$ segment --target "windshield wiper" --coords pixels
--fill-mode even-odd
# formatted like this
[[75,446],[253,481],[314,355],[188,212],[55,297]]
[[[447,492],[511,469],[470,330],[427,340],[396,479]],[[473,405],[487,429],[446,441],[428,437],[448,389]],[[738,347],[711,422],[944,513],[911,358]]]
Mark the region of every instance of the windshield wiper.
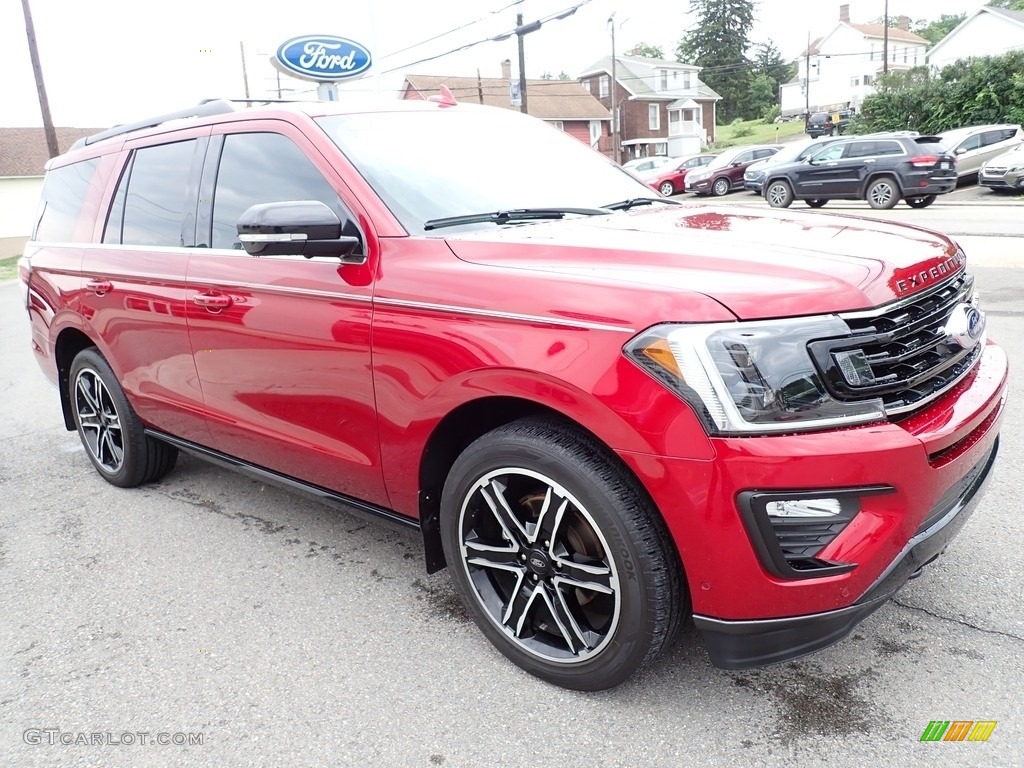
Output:
[[682,205],[678,201],[665,198],[660,198],[645,197],[641,198],[633,198],[606,205],[601,207],[610,210],[628,210],[634,207],[642,205],[648,205],[656,203],[661,203],[671,205]]
[[451,226],[466,224],[492,222],[496,224],[502,224],[519,221],[554,219],[561,219],[568,215],[606,215],[610,212],[605,208],[585,208],[565,207],[563,208],[540,208],[514,209],[447,217],[428,220],[423,226],[424,230],[431,230]]

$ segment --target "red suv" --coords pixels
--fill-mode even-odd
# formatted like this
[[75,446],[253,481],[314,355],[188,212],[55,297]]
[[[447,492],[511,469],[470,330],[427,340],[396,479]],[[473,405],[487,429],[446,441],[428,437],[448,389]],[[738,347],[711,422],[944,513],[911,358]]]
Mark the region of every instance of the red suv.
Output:
[[[376,109],[321,103],[242,108],[224,101],[120,127],[86,140],[49,164],[35,233],[20,266],[33,349],[44,372],[58,387],[66,429],[78,431],[92,465],[106,481],[125,488],[155,480],[172,469],[179,449],[422,531],[428,571],[448,566],[466,607],[490,642],[521,667],[560,686],[593,690],[615,685],[660,653],[684,618],[692,615],[717,666],[739,668],[787,660],[838,641],[943,550],[977,505],[995,460],[1007,381],[1007,358],[988,340],[964,254],[947,236],[864,220],[787,212],[684,207],[663,198],[581,143],[519,113],[455,102],[447,93],[437,101],[391,102]],[[501,185],[478,172],[483,164],[503,168]]]

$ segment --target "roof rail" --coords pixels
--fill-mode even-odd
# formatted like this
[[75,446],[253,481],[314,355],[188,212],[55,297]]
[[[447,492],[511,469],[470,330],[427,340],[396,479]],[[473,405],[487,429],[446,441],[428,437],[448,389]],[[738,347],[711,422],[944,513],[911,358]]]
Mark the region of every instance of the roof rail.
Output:
[[69,149],[74,150],[105,139],[143,129],[157,126],[165,122],[177,119],[208,116],[232,112],[237,110],[231,101],[220,99],[215,100],[205,100],[195,107],[188,108],[127,124],[120,125],[76,141]]

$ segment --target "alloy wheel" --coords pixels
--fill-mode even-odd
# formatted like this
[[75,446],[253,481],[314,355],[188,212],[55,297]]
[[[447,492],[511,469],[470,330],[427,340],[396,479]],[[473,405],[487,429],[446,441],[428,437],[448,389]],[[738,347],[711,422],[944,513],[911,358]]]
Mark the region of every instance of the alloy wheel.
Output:
[[620,616],[619,578],[605,538],[584,506],[559,483],[540,473],[523,468],[508,467],[490,471],[478,479],[465,494],[457,525],[462,563],[471,585],[472,593],[488,617],[516,646],[536,658],[567,664],[579,663],[599,653],[614,635]]
[[108,390],[97,372],[87,368],[79,372],[75,382],[75,406],[84,443],[97,463],[108,473],[115,474],[121,469],[124,461],[124,442],[120,417],[112,400]]

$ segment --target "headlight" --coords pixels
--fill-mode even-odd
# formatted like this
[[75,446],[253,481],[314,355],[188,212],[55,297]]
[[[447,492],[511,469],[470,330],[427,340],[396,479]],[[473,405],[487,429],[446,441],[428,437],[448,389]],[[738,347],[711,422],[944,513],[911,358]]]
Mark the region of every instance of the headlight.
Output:
[[875,421],[886,417],[881,399],[841,402],[828,393],[806,347],[813,340],[849,337],[850,331],[845,322],[833,316],[744,323],[686,325],[668,324],[656,326],[634,338],[623,349],[627,356],[690,404],[710,434],[749,434],[803,431]]

